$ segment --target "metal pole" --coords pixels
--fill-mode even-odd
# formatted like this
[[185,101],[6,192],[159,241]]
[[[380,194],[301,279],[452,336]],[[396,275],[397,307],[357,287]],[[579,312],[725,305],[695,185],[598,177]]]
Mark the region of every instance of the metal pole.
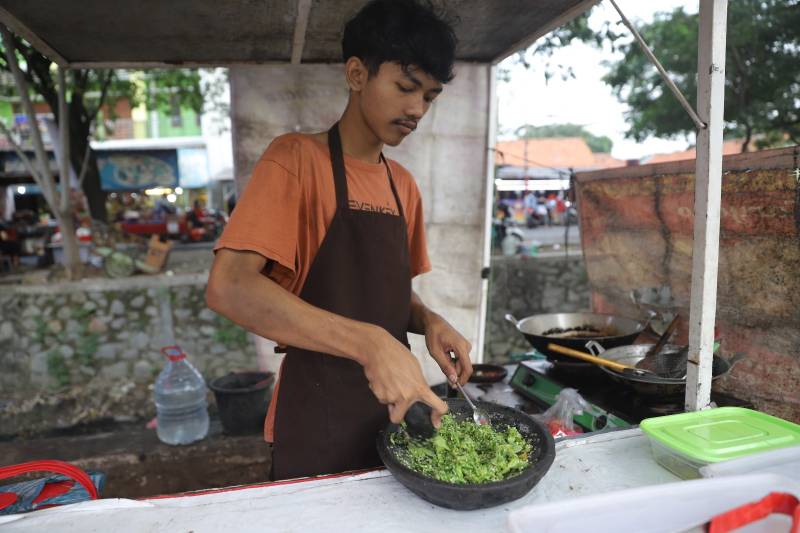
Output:
[[698,114],[709,127],[698,130],[695,181],[694,233],[690,312],[689,347],[685,409],[693,411],[707,408],[710,403],[714,332],[716,310],[721,200],[722,140],[724,97],[727,0],[700,0],[698,64]]
[[[646,55],[657,69],[662,78],[674,95],[693,121],[697,129],[704,129],[707,124],[698,115],[669,76],[664,68],[655,56],[649,47],[630,21],[626,17],[614,0],[610,0],[611,3],[621,17],[623,23],[627,26]],[[724,34],[723,36],[723,44],[724,42]]]
[[489,301],[489,282],[491,259],[492,233],[492,222],[494,214],[495,160],[495,155],[497,131],[497,87],[496,79],[497,71],[496,64],[488,65],[488,105],[486,151],[485,188],[485,205],[483,255],[483,263],[481,271],[481,290],[477,332],[476,362],[483,363],[485,356],[484,351],[485,337],[487,326],[487,316]]

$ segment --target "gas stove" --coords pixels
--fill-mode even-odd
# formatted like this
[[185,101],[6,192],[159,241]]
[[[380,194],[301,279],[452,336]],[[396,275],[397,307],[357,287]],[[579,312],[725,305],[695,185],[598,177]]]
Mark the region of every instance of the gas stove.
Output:
[[[632,389],[613,381],[600,370],[578,373],[558,371],[545,359],[534,359],[506,366],[509,375],[501,382],[489,384],[467,384],[467,391],[477,399],[514,407],[530,414],[540,414],[554,404],[561,390],[565,388],[575,388],[589,404],[589,408],[575,418],[575,422],[586,432],[626,428],[638,425],[643,419],[684,412],[684,396],[664,397],[651,397],[639,394]],[[732,406],[753,407],[748,403],[726,394],[712,393],[712,401],[719,406]]]

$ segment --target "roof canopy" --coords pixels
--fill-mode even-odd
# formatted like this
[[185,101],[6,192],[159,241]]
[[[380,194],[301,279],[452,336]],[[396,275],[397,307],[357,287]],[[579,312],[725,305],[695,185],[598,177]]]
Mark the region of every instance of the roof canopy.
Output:
[[[4,0],[0,8],[0,21],[62,66],[82,67],[126,67],[201,66],[282,62],[328,63],[341,61],[341,31],[345,22],[365,4],[365,0],[172,0],[83,0],[79,2],[59,0]],[[594,5],[599,0],[441,0],[438,4],[459,17],[457,32],[460,43],[457,53],[459,60],[489,63],[497,62]]]

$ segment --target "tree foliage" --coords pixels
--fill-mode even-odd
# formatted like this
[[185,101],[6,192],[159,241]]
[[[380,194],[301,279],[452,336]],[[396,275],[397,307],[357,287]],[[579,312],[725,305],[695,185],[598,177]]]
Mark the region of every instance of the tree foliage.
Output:
[[[754,145],[759,148],[800,142],[800,0],[737,0],[728,3],[728,17],[726,51],[725,137],[743,139],[742,148],[744,152]],[[588,27],[588,12],[560,28],[520,56],[520,63],[529,54],[552,56],[555,50],[578,40],[600,48],[608,45],[621,53],[621,59],[607,63],[609,71],[604,80],[620,100],[630,106],[626,116],[629,126],[627,137],[640,141],[651,136],[673,138],[695,132],[693,123],[669,90],[654,67],[624,29],[613,32],[607,22],[598,33]],[[637,28],[689,102],[696,107],[698,36],[698,15],[687,14],[681,7],[670,12],[657,14],[651,23]],[[575,77],[575,71],[554,66],[564,78]]]
[[[521,64],[527,68],[531,67],[530,59],[535,56],[544,57],[545,61],[543,73],[546,82],[554,76],[558,76],[563,80],[576,78],[576,74],[572,66],[559,63],[553,63],[552,59],[556,51],[577,41],[581,42],[590,43],[597,47],[602,47],[605,43],[609,43],[613,52],[617,42],[625,33],[620,33],[607,21],[603,23],[598,31],[591,28],[588,21],[591,12],[586,12],[554,30],[543,37],[527,49],[519,51],[514,58],[517,63]],[[499,76],[506,81],[508,81],[509,72],[500,70]]]
[[514,133],[516,137],[521,139],[528,138],[545,138],[580,137],[584,139],[592,152],[601,153],[608,153],[611,151],[613,144],[612,140],[606,136],[597,136],[585,130],[584,126],[575,124],[554,124],[542,126],[535,126],[527,124],[516,129]]
[[[778,0],[738,0],[729,3],[726,51],[725,137],[743,139],[742,151],[749,149],[754,139],[757,147],[779,145],[787,140],[800,144],[800,4]],[[628,136],[640,140],[650,136],[673,137],[694,131],[693,125],[652,65],[636,47],[635,42],[621,46],[624,59],[611,65],[610,72],[604,78],[619,98],[630,106]],[[658,15],[653,22],[639,30],[691,104],[696,107],[697,79],[698,15],[689,15],[679,8],[670,13]]]

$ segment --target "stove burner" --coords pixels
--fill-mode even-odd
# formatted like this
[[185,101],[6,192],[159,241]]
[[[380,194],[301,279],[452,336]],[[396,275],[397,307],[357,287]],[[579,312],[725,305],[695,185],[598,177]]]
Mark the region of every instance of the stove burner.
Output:
[[[638,424],[644,419],[684,412],[684,395],[656,396],[641,395],[631,388],[614,382],[605,373],[600,372],[596,375],[581,372],[575,373],[560,371],[558,365],[551,368],[539,365],[521,364],[517,372],[522,374],[511,384],[519,394],[532,398],[539,406],[541,411],[546,410],[548,406],[553,404],[560,390],[567,387],[577,389],[582,397],[602,410],[630,424]],[[729,406],[752,407],[750,403],[726,394],[712,392],[711,399],[718,406]],[[552,384],[542,389],[533,390],[542,381]],[[600,427],[595,420],[595,427],[586,429],[592,430]],[[541,390],[546,390],[543,398]]]

